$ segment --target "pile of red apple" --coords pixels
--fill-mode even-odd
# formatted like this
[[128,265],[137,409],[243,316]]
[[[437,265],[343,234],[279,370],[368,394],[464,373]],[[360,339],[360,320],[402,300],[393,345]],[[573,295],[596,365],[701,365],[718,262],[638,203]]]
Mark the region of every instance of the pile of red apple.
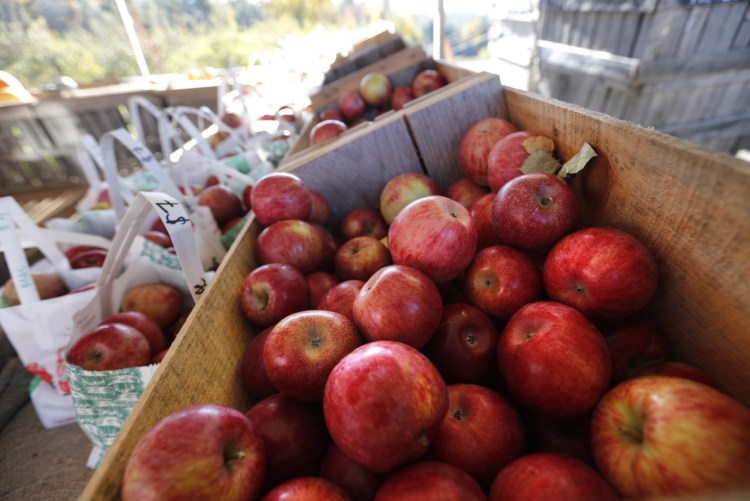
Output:
[[362,207],[347,214],[335,234],[327,229],[327,202],[291,174],[274,173],[259,180],[252,192],[253,209],[262,229],[255,246],[259,265],[241,283],[241,309],[257,330],[244,355],[241,380],[255,403],[247,410],[205,404],[187,408],[163,419],[136,445],[127,465],[122,486],[124,500],[192,494],[225,499],[598,499],[674,497],[749,490],[750,486],[750,410],[722,391],[699,369],[671,360],[664,330],[649,319],[647,306],[657,292],[658,264],[644,244],[627,232],[609,227],[579,227],[579,198],[564,176],[581,168],[556,162],[553,142],[498,118],[479,121],[462,137],[461,160],[465,175],[443,193],[429,177],[417,173],[397,175],[382,189],[379,207]]
[[447,80],[441,73],[434,69],[425,69],[418,72],[412,80],[410,85],[394,85],[388,75],[380,72],[371,72],[361,78],[358,89],[345,92],[340,95],[336,104],[319,112],[318,117],[320,122],[311,129],[309,140],[311,145],[321,144],[334,139],[350,128],[364,122],[373,120],[375,116],[391,110],[400,110],[408,102],[447,85]]
[[123,297],[120,311],[103,319],[98,326],[85,334],[71,345],[67,358],[68,362],[89,371],[106,371],[145,366],[161,362],[185,319],[187,314],[181,292],[173,286],[162,283],[145,283],[129,288]]

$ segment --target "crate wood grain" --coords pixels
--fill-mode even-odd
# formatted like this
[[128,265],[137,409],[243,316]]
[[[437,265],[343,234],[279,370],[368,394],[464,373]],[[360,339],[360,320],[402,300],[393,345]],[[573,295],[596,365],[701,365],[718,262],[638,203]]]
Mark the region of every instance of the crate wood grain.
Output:
[[[666,329],[676,358],[695,364],[746,405],[750,405],[750,275],[750,207],[746,197],[750,190],[750,171],[743,162],[723,154],[714,153],[663,134],[561,102],[518,90],[498,88],[471,96],[489,109],[506,110],[517,127],[548,135],[555,140],[560,157],[567,159],[588,141],[600,155],[574,181],[585,203],[588,223],[613,226],[633,233],[656,255],[660,277],[658,294],[649,308],[650,315]],[[205,294],[188,319],[170,351],[84,491],[80,499],[117,499],[126,460],[139,439],[161,418],[183,406],[205,402],[229,405],[245,412],[250,402],[242,389],[239,367],[245,345],[254,333],[236,304],[242,279],[255,266],[254,245],[260,227],[252,220],[243,230]],[[417,151],[406,152],[402,165],[392,165],[392,147],[414,148],[410,139],[391,138],[382,144],[375,134],[405,135],[404,122],[396,116],[346,139],[347,146],[330,146],[320,151],[320,156],[292,169],[328,196],[336,218],[352,209],[371,202],[387,178],[402,169],[410,170]],[[433,135],[435,141],[452,141],[464,132],[444,119],[445,127]]]
[[750,37],[750,2],[742,1],[703,3],[693,3],[676,0],[651,0],[642,2],[542,2],[538,31],[540,39],[589,49],[606,51],[616,55],[649,60],[669,59],[678,56],[696,56],[745,48]]

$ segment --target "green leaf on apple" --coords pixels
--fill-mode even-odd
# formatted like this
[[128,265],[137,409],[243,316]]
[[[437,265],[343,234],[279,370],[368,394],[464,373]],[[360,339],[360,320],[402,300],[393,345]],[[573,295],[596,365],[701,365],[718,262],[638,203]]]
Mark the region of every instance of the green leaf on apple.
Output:
[[562,180],[573,176],[584,168],[589,161],[591,159],[597,156],[597,154],[591,145],[587,143],[584,143],[578,153],[577,153],[565,163],[557,174]]
[[525,174],[540,172],[553,174],[557,173],[561,166],[560,162],[549,153],[540,149],[532,152],[524,161],[520,168],[521,171]]

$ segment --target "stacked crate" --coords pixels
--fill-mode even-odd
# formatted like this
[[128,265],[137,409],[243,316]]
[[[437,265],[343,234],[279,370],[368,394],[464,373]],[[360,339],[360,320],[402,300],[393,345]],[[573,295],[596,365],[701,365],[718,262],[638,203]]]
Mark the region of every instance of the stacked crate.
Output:
[[639,124],[731,154],[750,145],[750,2],[734,0],[631,0],[574,2],[566,0],[543,0],[541,4],[536,55],[538,78],[532,88],[543,95],[576,104]]

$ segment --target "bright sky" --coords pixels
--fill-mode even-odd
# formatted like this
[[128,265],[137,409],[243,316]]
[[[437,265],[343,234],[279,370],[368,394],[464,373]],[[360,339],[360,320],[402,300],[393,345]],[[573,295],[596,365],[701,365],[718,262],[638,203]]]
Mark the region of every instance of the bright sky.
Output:
[[[430,15],[437,6],[437,0],[390,0],[390,7],[393,12],[401,14],[405,13],[412,14],[416,13]],[[443,6],[446,13],[469,12],[484,13],[489,11],[489,6],[491,2],[487,0],[443,0]],[[360,0],[360,2],[377,7],[382,6],[382,0]]]

